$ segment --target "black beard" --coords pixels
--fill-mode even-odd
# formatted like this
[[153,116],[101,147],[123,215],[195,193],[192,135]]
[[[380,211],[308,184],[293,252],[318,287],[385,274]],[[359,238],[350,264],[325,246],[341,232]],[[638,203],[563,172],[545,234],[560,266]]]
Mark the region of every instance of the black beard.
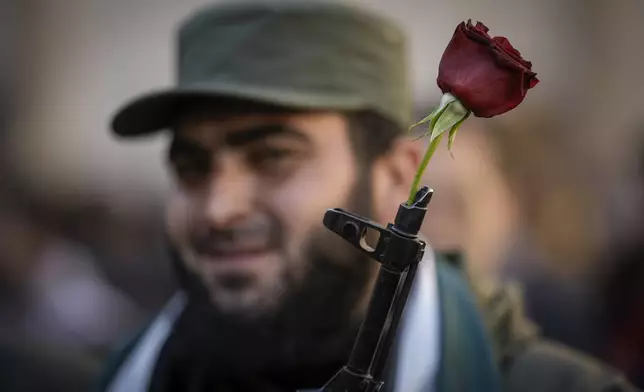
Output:
[[[189,303],[163,350],[154,378],[159,390],[203,391],[207,390],[236,391],[292,391],[298,388],[320,388],[347,360],[363,316],[364,306],[378,264],[321,226],[309,240],[301,254],[307,258],[310,267],[300,283],[290,282],[281,304],[274,312],[251,320],[222,313],[210,304],[206,289],[197,276],[187,270],[175,248],[170,249],[181,286],[188,293]],[[369,216],[371,211],[370,190],[364,182],[355,187],[347,206],[354,213]]]

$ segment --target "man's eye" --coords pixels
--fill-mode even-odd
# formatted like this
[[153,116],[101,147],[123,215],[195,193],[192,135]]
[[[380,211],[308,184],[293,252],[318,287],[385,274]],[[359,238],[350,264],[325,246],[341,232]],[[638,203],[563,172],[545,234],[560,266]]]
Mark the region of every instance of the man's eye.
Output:
[[251,164],[256,168],[269,170],[282,167],[293,162],[298,158],[299,154],[293,150],[285,149],[263,149],[260,151],[255,151],[250,153],[248,157]]
[[208,167],[205,167],[194,162],[175,162],[174,166],[174,170],[177,176],[180,181],[185,182],[194,183],[203,180],[207,176],[209,171]]

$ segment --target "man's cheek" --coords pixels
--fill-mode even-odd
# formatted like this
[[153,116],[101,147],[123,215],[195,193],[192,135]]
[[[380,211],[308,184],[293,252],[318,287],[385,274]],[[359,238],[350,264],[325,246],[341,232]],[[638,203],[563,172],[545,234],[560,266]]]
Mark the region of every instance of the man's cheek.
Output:
[[[321,209],[318,220],[318,213],[311,207],[306,207],[301,211],[302,205],[283,203],[277,209],[283,228],[284,254],[285,261],[292,270],[297,271],[302,269],[301,265],[305,263],[305,245],[315,227],[322,227],[322,215],[325,209]],[[302,272],[297,272],[296,277],[300,276]]]

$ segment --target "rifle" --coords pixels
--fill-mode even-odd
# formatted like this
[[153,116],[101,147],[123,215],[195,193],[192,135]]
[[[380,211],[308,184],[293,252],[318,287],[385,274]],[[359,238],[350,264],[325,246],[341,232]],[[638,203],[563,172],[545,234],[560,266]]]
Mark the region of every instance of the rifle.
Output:
[[[372,292],[366,315],[358,332],[351,355],[348,361],[319,392],[377,392],[384,384],[382,376],[404,307],[413,282],[418,265],[424,254],[426,243],[419,239],[417,235],[422,225],[433,191],[424,185],[416,194],[413,202],[409,206],[406,201],[400,205],[394,222],[384,227],[368,219],[338,208],[327,210],[323,220],[324,226],[376,261],[380,263],[379,273]],[[374,248],[367,245],[366,237],[369,229],[377,231],[380,235]]]

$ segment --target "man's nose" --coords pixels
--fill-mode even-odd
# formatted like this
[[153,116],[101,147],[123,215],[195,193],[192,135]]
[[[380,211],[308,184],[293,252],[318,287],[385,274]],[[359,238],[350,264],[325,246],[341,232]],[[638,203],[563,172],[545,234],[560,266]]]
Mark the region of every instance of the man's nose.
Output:
[[223,227],[231,224],[238,220],[244,220],[251,211],[252,203],[254,197],[254,189],[252,176],[240,167],[231,162],[220,164],[218,171],[211,178],[206,198],[205,209],[206,217],[211,225],[215,227]]

